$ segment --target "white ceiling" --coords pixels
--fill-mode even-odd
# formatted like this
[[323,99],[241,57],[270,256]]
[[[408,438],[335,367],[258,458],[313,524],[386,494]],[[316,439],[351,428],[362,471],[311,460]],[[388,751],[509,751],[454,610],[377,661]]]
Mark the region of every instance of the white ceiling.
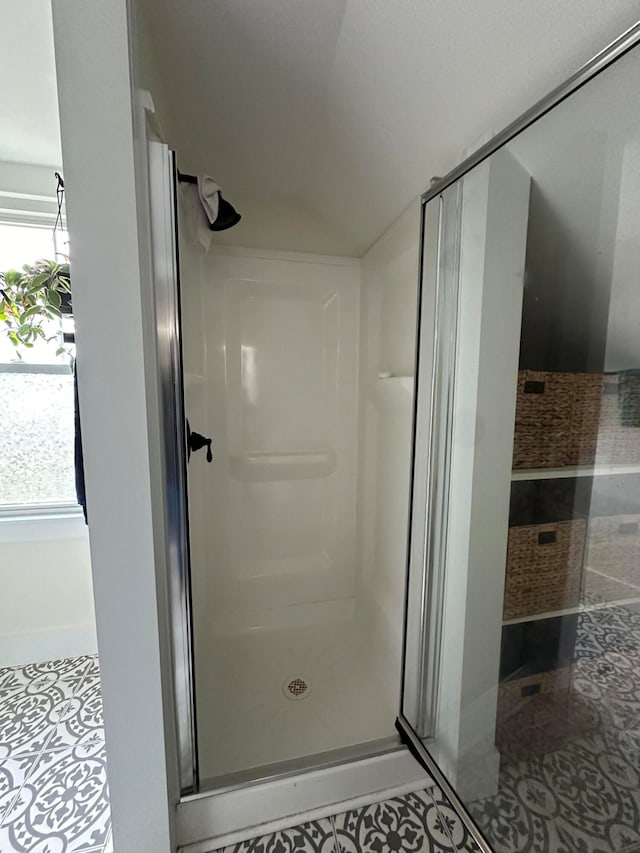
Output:
[[47,0],[2,0],[1,13],[2,49],[0,53],[0,79],[4,82],[0,87],[0,161],[5,161],[57,167],[61,165],[60,135],[53,41],[51,5]]
[[254,197],[265,210],[279,200],[309,207],[320,222],[328,222],[353,254],[361,254],[426,186],[431,175],[446,173],[477,138],[501,128],[637,20],[638,0],[564,0],[343,0],[147,0],[149,26],[173,120],[180,163],[185,169],[213,174],[229,196]]

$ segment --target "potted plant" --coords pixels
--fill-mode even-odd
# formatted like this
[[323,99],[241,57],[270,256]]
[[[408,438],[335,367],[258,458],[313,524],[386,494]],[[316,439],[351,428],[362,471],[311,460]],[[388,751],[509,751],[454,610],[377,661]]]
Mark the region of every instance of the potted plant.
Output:
[[0,328],[16,348],[17,356],[21,358],[20,347],[32,348],[36,339],[41,338],[48,342],[57,340],[59,344],[56,355],[66,352],[63,342],[61,329],[51,336],[46,327],[49,321],[54,321],[63,315],[71,313],[71,293],[69,264],[42,259],[31,265],[23,266],[22,271],[10,270],[0,273]]

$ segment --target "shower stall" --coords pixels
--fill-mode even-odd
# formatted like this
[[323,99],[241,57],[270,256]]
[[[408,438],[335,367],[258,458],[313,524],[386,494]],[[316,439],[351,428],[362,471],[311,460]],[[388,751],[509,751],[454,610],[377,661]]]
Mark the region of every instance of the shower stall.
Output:
[[[256,788],[291,796],[305,770],[307,798],[275,816],[289,815],[329,803],[416,782],[426,769],[460,811],[480,850],[507,850],[494,815],[519,760],[566,754],[606,731],[618,699],[596,697],[598,677],[610,667],[611,648],[603,651],[604,669],[589,669],[598,618],[635,621],[638,604],[639,362],[630,239],[638,252],[631,175],[638,171],[638,130],[616,99],[637,76],[639,24],[430,190],[359,259],[215,244],[203,252],[170,150],[150,134],[148,142],[153,245],[166,248],[153,254],[161,408],[164,414],[166,515],[169,543],[177,717],[180,730],[181,781],[187,841],[205,837],[209,825],[194,816]],[[576,838],[585,827],[557,828],[549,816],[546,831]],[[544,796],[561,796],[561,783],[544,782]],[[361,774],[352,788],[339,782],[340,774]],[[595,113],[607,132],[587,133]],[[373,766],[388,773],[366,781]],[[237,826],[221,820],[219,834]]]
[[301,770],[334,766],[371,755],[406,758],[394,727],[400,688],[417,315],[419,206],[417,202],[362,259],[214,245],[204,252],[191,216],[187,193],[170,150],[149,132],[150,201],[162,210],[171,196],[171,216],[157,216],[151,243],[173,247],[153,262],[173,269],[156,293],[157,326],[171,331],[158,344],[162,409],[174,441],[165,466],[168,526],[176,530],[170,566],[183,791],[230,790],[258,780],[280,778]]
[[[365,742],[386,741],[392,734],[393,708],[399,687],[389,660],[393,641],[365,594],[370,575],[364,563],[365,542],[358,542],[357,492],[367,487],[358,481],[358,452],[360,421],[360,267],[353,259],[273,256],[266,252],[213,250],[197,256],[183,227],[181,291],[186,413],[190,423],[212,439],[212,462],[202,453],[192,453],[188,467],[194,643],[200,778],[219,785],[288,762],[309,763],[318,755]],[[411,389],[398,401],[395,443],[410,445]],[[407,489],[396,496],[390,483],[387,499],[408,505]],[[402,553],[395,569],[401,573]],[[400,626],[399,612],[392,629]]]

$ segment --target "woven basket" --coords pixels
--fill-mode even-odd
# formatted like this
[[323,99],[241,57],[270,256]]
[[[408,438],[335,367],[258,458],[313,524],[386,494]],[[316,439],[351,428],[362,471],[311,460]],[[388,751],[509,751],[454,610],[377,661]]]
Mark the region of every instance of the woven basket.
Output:
[[567,461],[568,465],[591,464],[595,461],[600,424],[600,417],[603,393],[604,379],[603,374],[593,374],[579,373],[572,376],[574,388]]
[[640,514],[594,517],[589,520],[585,560],[585,565],[592,570],[624,583],[640,586]]
[[509,528],[503,619],[514,619],[568,608],[579,605],[586,529],[586,522],[580,518],[572,521]]
[[640,463],[640,426],[635,426],[625,416],[621,403],[619,390],[620,378],[618,374],[604,374],[603,392],[599,422],[599,432],[596,451],[596,458],[599,463],[629,464]]
[[496,732],[496,744],[503,757],[509,760],[517,760],[554,751],[563,747],[567,742],[597,729],[600,719],[596,708],[591,700],[572,688],[572,669],[568,666],[503,683],[499,687]]
[[531,701],[533,696],[568,691],[571,685],[572,671],[572,666],[565,666],[557,669],[503,682],[499,685],[497,716],[498,726],[515,713],[526,703]]
[[568,463],[574,391],[573,374],[532,371],[519,371],[516,408],[513,461],[513,468],[562,467]]

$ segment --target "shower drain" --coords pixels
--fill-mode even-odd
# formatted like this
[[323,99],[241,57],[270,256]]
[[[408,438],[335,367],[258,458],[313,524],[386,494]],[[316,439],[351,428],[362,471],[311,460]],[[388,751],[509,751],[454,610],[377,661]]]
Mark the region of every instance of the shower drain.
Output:
[[295,701],[304,699],[311,693],[311,686],[308,680],[299,675],[288,677],[283,683],[282,687],[285,697]]

